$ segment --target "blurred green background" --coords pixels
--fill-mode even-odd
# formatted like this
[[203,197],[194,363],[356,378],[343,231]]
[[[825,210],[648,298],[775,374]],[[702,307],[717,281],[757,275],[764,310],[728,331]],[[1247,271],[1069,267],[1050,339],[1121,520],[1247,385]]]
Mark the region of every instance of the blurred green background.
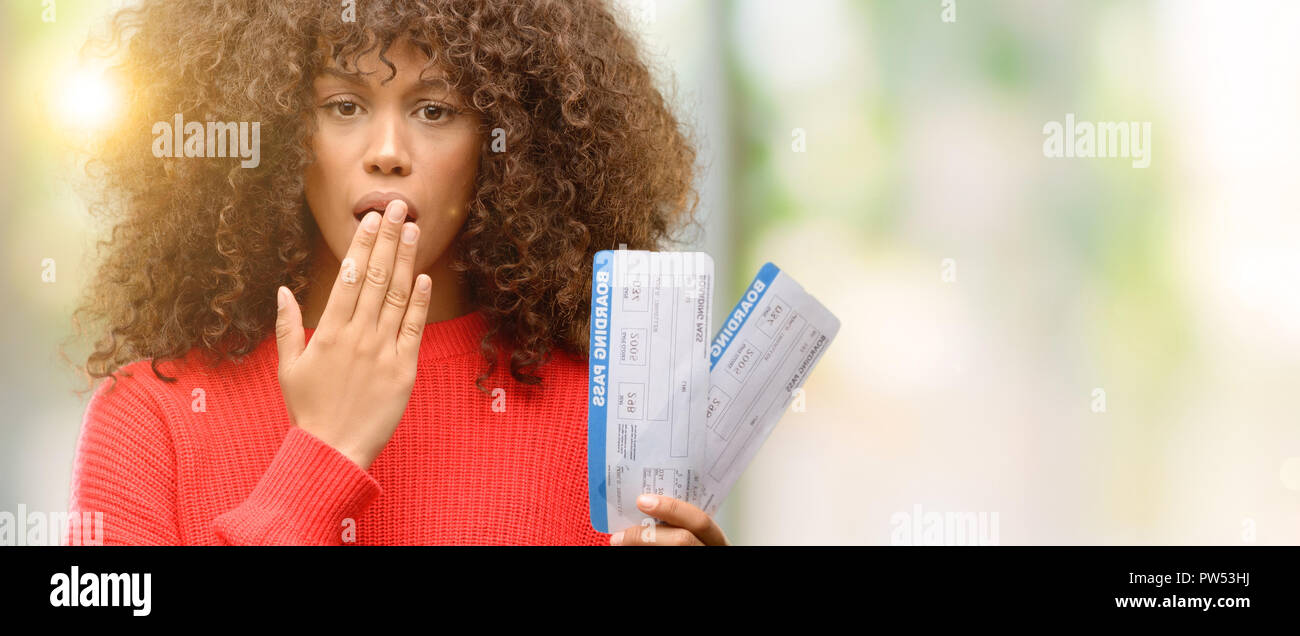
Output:
[[[764,261],[777,263],[841,318],[842,330],[805,388],[807,409],[786,414],[720,513],[719,521],[734,543],[898,543],[899,513],[980,513],[992,519],[1001,544],[1296,544],[1300,538],[1300,423],[1294,397],[1300,384],[1300,165],[1300,47],[1293,33],[1300,5],[1292,2],[869,0],[760,1],[628,0],[620,3],[700,146],[703,231],[688,245],[712,253],[719,268],[714,324]],[[0,433],[0,510],[64,510],[84,399],[71,392],[79,380],[56,355],[88,273],[94,240],[102,234],[68,184],[78,170],[66,151],[112,109],[112,90],[77,50],[116,2],[57,0],[55,22],[42,21],[42,0],[11,0],[0,5],[3,70],[11,83],[0,105],[0,181],[11,211],[3,216],[4,375]],[[1046,158],[1045,123],[1081,120],[1151,122],[1151,163],[1142,170],[1124,158]]]

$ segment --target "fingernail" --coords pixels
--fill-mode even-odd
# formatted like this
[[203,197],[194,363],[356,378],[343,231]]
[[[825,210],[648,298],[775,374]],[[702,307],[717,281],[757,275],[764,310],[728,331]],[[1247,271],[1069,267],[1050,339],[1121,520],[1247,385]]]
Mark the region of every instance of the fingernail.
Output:
[[648,511],[653,509],[657,502],[657,498],[652,495],[647,494],[639,495],[637,502],[639,507]]
[[408,223],[404,225],[402,235],[402,241],[407,244],[411,244],[415,242],[417,230],[415,223]]
[[387,211],[387,218],[391,221],[400,221],[406,217],[406,206],[404,202],[396,201],[388,206]]
[[420,292],[426,292],[430,290],[431,284],[431,280],[428,276],[422,275],[417,279],[417,286]]
[[368,212],[362,222],[362,227],[368,232],[375,232],[379,225],[381,215],[375,212]]
[[622,541],[622,532],[617,532],[612,534],[610,538],[610,545],[614,546],[621,545]]
[[286,306],[285,289],[282,285],[277,291],[277,308],[282,309]]

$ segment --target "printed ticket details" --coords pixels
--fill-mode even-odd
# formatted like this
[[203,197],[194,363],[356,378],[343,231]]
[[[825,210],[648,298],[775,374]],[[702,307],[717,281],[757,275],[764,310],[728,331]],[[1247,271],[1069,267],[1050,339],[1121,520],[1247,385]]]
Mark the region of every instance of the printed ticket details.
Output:
[[594,255],[589,359],[588,456],[590,517],[595,530],[609,532],[655,522],[635,506],[637,495],[655,493],[694,503],[700,477],[697,467],[703,464],[705,403],[708,385],[713,279],[713,259],[703,252],[656,252],[620,249],[600,251]]
[[709,386],[707,396],[704,462],[700,464],[701,482],[698,507],[713,516],[740,475],[771,432],[793,398],[795,390],[802,386],[840,328],[840,321],[801,286],[771,262],[762,267],[732,311],[727,315],[711,345]]

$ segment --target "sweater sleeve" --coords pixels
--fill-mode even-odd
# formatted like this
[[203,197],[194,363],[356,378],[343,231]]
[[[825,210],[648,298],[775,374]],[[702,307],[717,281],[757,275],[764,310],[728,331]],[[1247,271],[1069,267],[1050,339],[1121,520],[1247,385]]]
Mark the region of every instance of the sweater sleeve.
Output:
[[158,405],[138,384],[135,378],[126,377],[107,380],[96,389],[87,407],[75,454],[69,508],[70,522],[66,528],[65,543],[72,545],[173,545],[180,543],[176,518],[175,455],[170,433]]
[[342,545],[346,519],[356,520],[381,492],[379,483],[357,464],[339,451],[303,429],[293,426],[287,432],[281,446],[251,494],[241,505],[218,517],[213,524],[219,537],[228,544],[321,545]]
[[[71,520],[102,518],[102,531],[95,541],[92,525],[68,523],[66,542],[111,545],[178,545],[183,542],[179,533],[176,482],[176,453],[172,436],[160,407],[136,378],[131,377],[103,383],[89,402],[77,448],[69,509]],[[249,496],[236,507],[215,518],[211,524],[219,542],[226,545],[342,545],[344,518],[357,519],[382,490],[377,481],[348,457],[301,428],[290,427],[269,466]]]

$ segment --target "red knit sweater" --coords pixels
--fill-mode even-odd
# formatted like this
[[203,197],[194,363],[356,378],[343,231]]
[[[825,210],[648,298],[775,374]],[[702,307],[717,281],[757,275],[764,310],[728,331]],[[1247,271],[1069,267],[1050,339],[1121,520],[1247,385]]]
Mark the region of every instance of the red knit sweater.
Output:
[[409,404],[389,443],[367,471],[311,434],[292,425],[279,387],[277,344],[271,335],[246,357],[209,370],[194,351],[181,360],[159,363],[160,372],[179,381],[170,384],[154,376],[147,359],[125,366],[132,376],[100,384],[88,405],[76,452],[69,512],[103,512],[103,544],[195,545],[298,544],[573,544],[608,545],[609,536],[591,528],[587,503],[586,420],[587,365],[585,361],[558,351],[539,371],[541,386],[519,385],[509,377],[505,355],[487,386],[496,395],[484,395],[473,384],[484,363],[477,347],[487,325],[482,313],[427,324],[420,346],[417,377]]

